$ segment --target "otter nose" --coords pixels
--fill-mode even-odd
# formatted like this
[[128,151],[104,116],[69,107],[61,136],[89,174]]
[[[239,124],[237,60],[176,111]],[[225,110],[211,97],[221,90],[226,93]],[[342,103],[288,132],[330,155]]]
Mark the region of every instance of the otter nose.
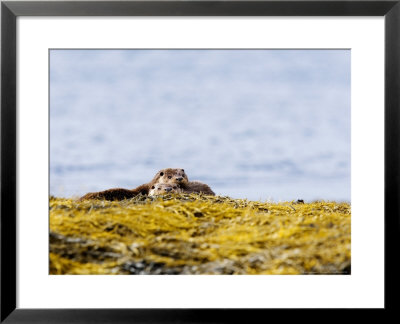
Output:
[[165,191],[169,192],[170,190],[171,192],[172,188],[168,187],[164,189],[166,190]]
[[183,179],[183,177],[177,177],[176,180],[178,181],[182,181]]

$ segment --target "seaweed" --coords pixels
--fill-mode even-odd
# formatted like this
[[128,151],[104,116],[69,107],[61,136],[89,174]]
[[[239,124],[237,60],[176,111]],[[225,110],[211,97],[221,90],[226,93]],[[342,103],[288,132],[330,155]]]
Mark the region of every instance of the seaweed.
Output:
[[50,274],[246,274],[351,274],[351,204],[325,201],[305,202],[296,201],[276,203],[198,194],[172,194],[159,197],[140,196],[121,201],[86,200],[82,201],[52,197],[49,202],[50,216]]

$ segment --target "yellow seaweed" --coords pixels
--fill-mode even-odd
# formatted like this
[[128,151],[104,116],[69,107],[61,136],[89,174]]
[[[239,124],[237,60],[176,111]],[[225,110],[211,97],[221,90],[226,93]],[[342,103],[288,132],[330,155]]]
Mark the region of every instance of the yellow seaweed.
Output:
[[229,197],[181,194],[154,198],[141,196],[128,200],[111,202],[96,200],[79,201],[50,197],[50,274],[349,274],[351,267],[351,204],[320,201],[300,204],[295,202],[276,203],[233,199]]

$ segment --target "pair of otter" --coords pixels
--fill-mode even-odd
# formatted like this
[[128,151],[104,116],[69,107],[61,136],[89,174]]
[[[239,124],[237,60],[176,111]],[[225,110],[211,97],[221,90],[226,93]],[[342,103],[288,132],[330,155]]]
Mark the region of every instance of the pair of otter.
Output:
[[132,198],[139,194],[152,196],[174,192],[175,193],[202,193],[210,195],[216,195],[209,186],[199,181],[189,181],[184,169],[172,168],[167,168],[159,171],[150,182],[141,185],[134,189],[125,189],[121,188],[109,189],[104,191],[89,193],[79,198],[79,201],[90,199],[121,200],[131,198]]

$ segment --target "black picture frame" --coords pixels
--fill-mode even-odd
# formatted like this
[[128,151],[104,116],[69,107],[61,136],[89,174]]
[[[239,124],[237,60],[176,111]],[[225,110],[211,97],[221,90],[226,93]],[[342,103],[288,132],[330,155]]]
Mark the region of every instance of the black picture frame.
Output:
[[18,16],[385,16],[385,141],[384,145],[385,173],[385,204],[385,310],[394,310],[396,306],[396,296],[399,281],[395,264],[398,254],[400,223],[399,213],[400,209],[399,175],[400,148],[400,0],[351,0],[345,1],[327,0],[291,1],[281,0],[236,1],[231,0],[209,1],[184,0],[176,1],[132,1],[1,1],[1,242],[1,314],[0,321],[6,323],[133,323],[163,322],[165,323],[236,322],[244,315],[248,320],[262,318],[269,309],[212,309],[28,309],[16,309],[16,194],[17,190],[16,175],[16,132],[16,20]]

